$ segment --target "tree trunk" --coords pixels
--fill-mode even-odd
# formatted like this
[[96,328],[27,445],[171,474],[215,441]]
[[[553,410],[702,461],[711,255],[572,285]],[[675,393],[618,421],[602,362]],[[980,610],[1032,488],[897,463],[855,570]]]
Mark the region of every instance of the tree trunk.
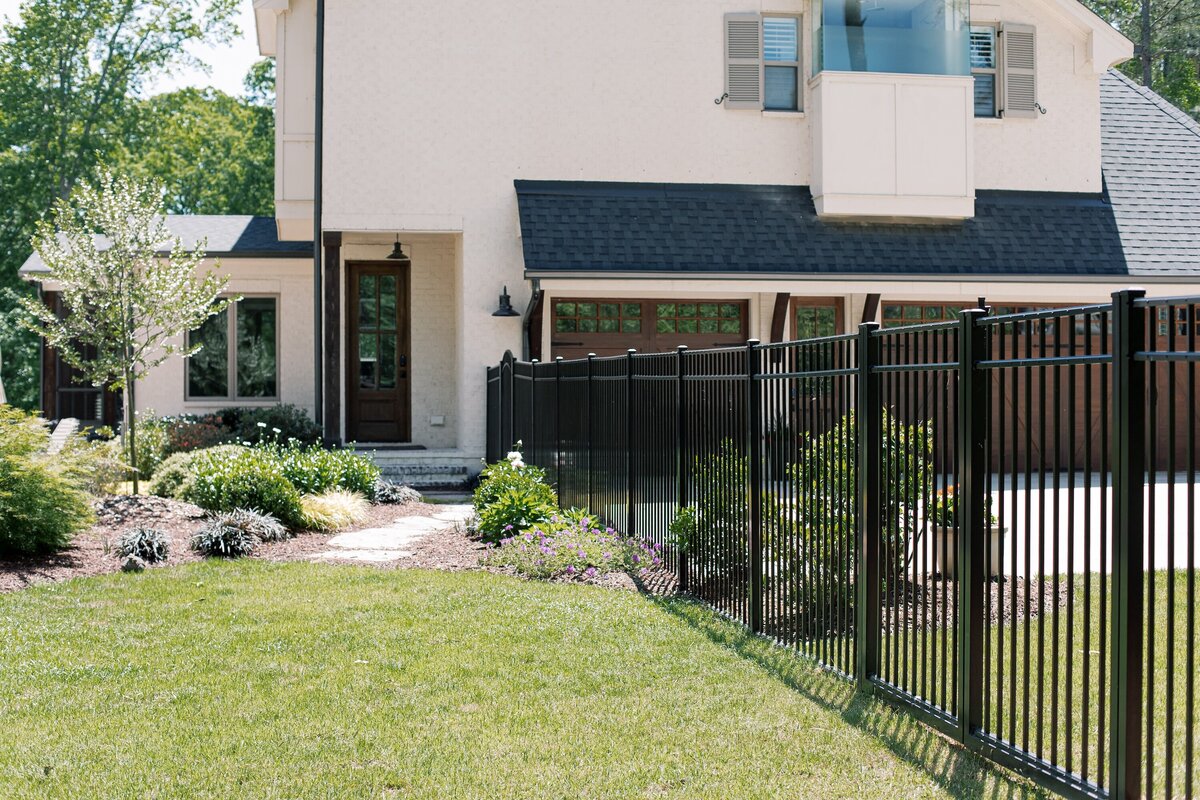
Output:
[[135,380],[130,374],[126,372],[126,392],[128,408],[128,440],[130,456],[130,463],[132,470],[132,486],[134,495],[139,495],[139,467],[136,446],[136,411]]
[[1144,86],[1149,89],[1153,89],[1153,63],[1151,25],[1151,0],[1141,0],[1141,32],[1140,51],[1139,55],[1142,67],[1142,81]]

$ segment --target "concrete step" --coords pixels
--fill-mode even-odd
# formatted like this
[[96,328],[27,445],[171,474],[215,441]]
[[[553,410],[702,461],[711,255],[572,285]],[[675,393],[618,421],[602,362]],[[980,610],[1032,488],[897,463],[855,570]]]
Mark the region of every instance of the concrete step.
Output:
[[469,484],[482,467],[480,456],[458,450],[400,450],[374,449],[369,446],[358,446],[358,451],[372,458],[387,480],[421,489],[459,489]]

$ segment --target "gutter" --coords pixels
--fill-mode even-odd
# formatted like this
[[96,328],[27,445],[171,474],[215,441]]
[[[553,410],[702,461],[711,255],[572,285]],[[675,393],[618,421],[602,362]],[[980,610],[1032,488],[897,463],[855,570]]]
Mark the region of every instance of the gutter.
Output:
[[314,172],[313,219],[314,224],[313,245],[314,339],[314,419],[324,432],[323,405],[323,347],[322,238],[323,105],[324,41],[325,0],[317,0],[316,15],[315,72]]

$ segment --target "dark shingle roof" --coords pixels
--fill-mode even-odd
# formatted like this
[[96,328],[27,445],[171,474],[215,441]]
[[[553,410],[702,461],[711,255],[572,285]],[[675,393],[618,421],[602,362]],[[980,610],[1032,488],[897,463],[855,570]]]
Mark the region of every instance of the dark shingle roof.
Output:
[[[270,217],[242,215],[167,215],[166,224],[171,235],[179,237],[187,248],[193,247],[202,240],[207,240],[206,254],[214,257],[231,258],[304,258],[312,255],[312,242],[280,241],[277,237],[275,220]],[[37,274],[49,271],[35,251],[20,268],[19,274]]]
[[531,272],[659,272],[866,275],[897,274],[920,275],[1039,275],[1127,274],[1111,208],[1098,197],[1047,193],[978,192],[975,218],[959,222],[931,224],[848,223],[818,219],[808,187],[787,186],[641,184],[516,181],[526,267]]
[[1200,275],[1200,125],[1158,95],[1117,72],[1111,70],[1101,79],[1102,123],[1102,155],[1106,185],[1131,273],[1143,275]]
[[1200,276],[1200,126],[1162,99],[1113,71],[1102,77],[1102,158],[1107,195],[977,191],[975,218],[960,222],[923,224],[851,223],[818,219],[808,187],[531,181],[516,181],[526,269],[531,273],[687,273],[844,275],[1158,277]]

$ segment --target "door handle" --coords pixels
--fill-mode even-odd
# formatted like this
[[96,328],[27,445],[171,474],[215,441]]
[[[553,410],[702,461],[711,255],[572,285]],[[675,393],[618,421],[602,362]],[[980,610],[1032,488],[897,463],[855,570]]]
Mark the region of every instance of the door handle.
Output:
[[399,360],[398,367],[404,368],[408,366],[408,359],[407,355],[402,354],[398,356]]

